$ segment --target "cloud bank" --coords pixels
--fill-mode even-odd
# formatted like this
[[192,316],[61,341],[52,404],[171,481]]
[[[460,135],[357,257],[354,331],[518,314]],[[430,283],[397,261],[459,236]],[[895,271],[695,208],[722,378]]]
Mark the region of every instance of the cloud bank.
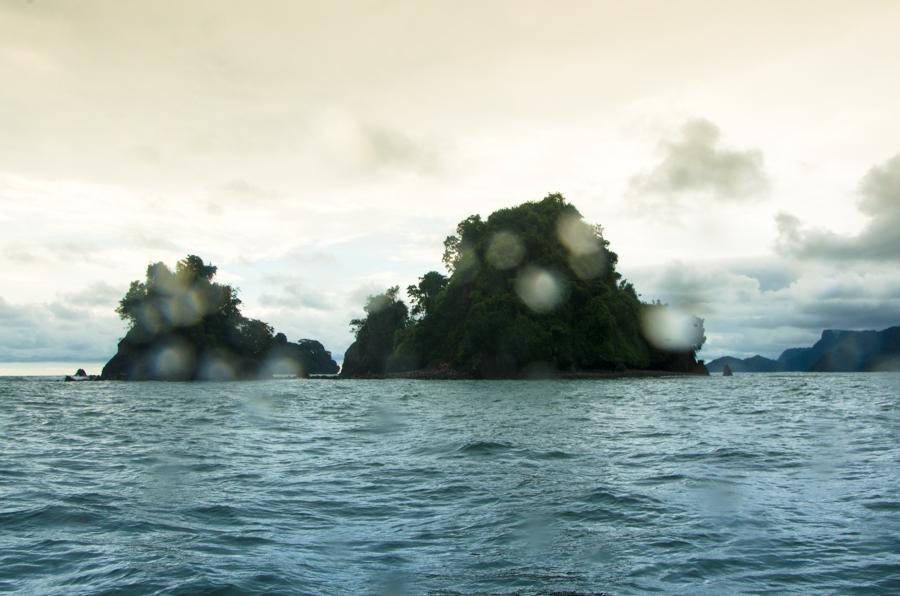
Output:
[[784,348],[811,345],[824,329],[880,329],[900,324],[900,275],[888,265],[861,271],[828,267],[799,267],[783,260],[771,259],[746,262],[675,263],[634,272],[631,277],[644,299],[659,299],[705,319],[708,340],[701,354],[709,360],[725,354],[745,357],[759,354],[776,358]]
[[[857,237],[828,233],[844,223],[843,203],[867,168],[898,150],[900,86],[893,57],[900,52],[897,3],[826,3],[798,0],[790,20],[766,3],[747,4],[738,20],[728,6],[699,1],[622,3],[573,0],[563,11],[547,2],[514,0],[459,4],[386,2],[324,3],[266,0],[264,6],[208,0],[54,2],[0,1],[0,80],[16,82],[0,87],[0,293],[6,324],[0,332],[0,359],[46,358],[85,351],[109,357],[123,329],[111,310],[131,279],[141,278],[147,263],[198,254],[220,266],[222,281],[238,286],[247,312],[295,338],[315,336],[338,355],[351,341],[347,321],[360,313],[366,294],[408,284],[430,269],[440,268],[441,242],[460,220],[560,191],[590,220],[604,225],[625,272],[680,259],[688,271],[661,277],[658,290],[685,302],[746,315],[721,321],[733,335],[711,345],[743,350],[735,320],[745,325],[750,344],[768,352],[806,338],[754,332],[756,324],[768,328],[773,298],[831,274],[810,272],[854,259],[875,290],[890,291],[881,262],[897,263],[893,229],[898,218],[884,204],[890,176],[873,174],[867,192],[872,224]],[[820,231],[783,217],[782,256],[807,263],[800,272],[760,262],[735,270],[735,258],[772,256],[775,209],[805,217],[814,210]],[[721,297],[692,287],[689,274],[709,259],[731,260],[723,273],[735,286]],[[641,140],[648,126],[675,131],[658,146]],[[657,289],[636,278],[637,288],[650,298]],[[862,326],[882,322],[878,309]]]
[[124,290],[113,290],[101,284],[93,286],[73,295],[61,296],[49,303],[27,304],[13,304],[0,297],[0,362],[57,361],[105,361],[114,350],[117,339],[124,334],[124,326],[112,310]]
[[858,235],[846,236],[827,230],[805,228],[797,216],[781,212],[776,219],[779,234],[776,247],[781,254],[803,259],[841,261],[900,261],[900,154],[882,164],[874,166],[863,178],[859,186],[860,198],[858,204],[859,210],[871,219]]
[[721,201],[742,201],[761,194],[769,189],[769,181],[765,172],[762,152],[758,150],[737,150],[723,147],[721,141],[722,133],[718,126],[705,119],[691,119],[681,127],[679,137],[673,140],[664,140],[660,146],[661,160],[649,170],[635,176],[630,180],[630,190],[637,195],[657,195],[672,197],[689,194],[709,197]]

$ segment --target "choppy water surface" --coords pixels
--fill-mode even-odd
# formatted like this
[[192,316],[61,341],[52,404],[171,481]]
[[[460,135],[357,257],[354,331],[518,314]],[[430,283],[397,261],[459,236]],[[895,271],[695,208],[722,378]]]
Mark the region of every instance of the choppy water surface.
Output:
[[68,383],[18,379],[0,379],[0,589],[34,593],[243,591],[324,594],[353,593],[665,592],[718,594],[740,592],[899,593],[900,577],[900,376],[874,375],[799,375],[558,382],[286,381],[222,384]]

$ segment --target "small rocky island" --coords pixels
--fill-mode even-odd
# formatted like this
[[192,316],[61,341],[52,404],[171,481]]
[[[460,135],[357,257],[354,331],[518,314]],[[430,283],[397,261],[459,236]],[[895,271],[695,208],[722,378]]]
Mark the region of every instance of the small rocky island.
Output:
[[74,374],[75,375],[67,375],[64,377],[64,381],[69,382],[92,381],[97,381],[102,380],[101,376],[99,375],[88,374],[83,368],[78,368]]
[[445,239],[443,260],[449,276],[432,270],[407,289],[411,308],[400,299],[398,286],[368,298],[364,317],[350,322],[357,339],[345,353],[342,378],[394,376],[418,378],[474,378],[643,376],[653,374],[709,374],[695,354],[705,340],[702,319],[676,315],[663,305],[642,303],[633,286],[616,271],[618,257],[610,248],[599,227],[586,223],[579,212],[558,193],[537,201],[494,212],[484,221],[476,214],[460,222],[454,234]]
[[338,373],[338,366],[320,342],[306,338],[292,344],[283,333],[274,334],[271,326],[259,320],[245,317],[240,312],[240,301],[234,288],[213,281],[217,268],[193,254],[177,263],[174,273],[162,262],[148,265],[145,281],[134,281],[116,310],[129,324],[129,329],[118,345],[117,352],[104,367],[101,374],[102,380],[226,380]]

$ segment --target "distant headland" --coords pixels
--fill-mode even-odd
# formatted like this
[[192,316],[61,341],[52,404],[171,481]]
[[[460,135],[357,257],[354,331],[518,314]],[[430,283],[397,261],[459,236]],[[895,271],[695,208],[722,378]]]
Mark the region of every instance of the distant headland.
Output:
[[728,356],[714,360],[707,365],[710,372],[722,372],[726,365],[735,372],[757,372],[761,373],[782,372],[855,372],[900,371],[900,325],[879,331],[869,330],[865,331],[825,330],[818,341],[811,347],[786,349],[776,361],[759,355],[750,358],[740,359]]
[[[455,233],[445,239],[443,261],[450,275],[429,271],[407,288],[411,309],[401,299],[398,285],[367,299],[364,317],[350,322],[356,338],[346,352],[339,378],[407,377],[412,378],[526,378],[550,376],[580,378],[709,373],[695,354],[705,340],[702,319],[676,313],[660,303],[642,303],[632,285],[615,270],[618,259],[598,226],[586,223],[577,209],[556,193],[541,200],[494,212],[484,221],[476,214],[460,222]],[[305,339],[292,343],[266,323],[242,316],[236,289],[213,281],[217,268],[193,254],[178,262],[174,271],[161,262],[148,265],[144,281],[134,281],[116,311],[130,326],[99,378],[106,380],[227,380],[276,376],[334,375],[339,370],[330,353],[317,340]]]

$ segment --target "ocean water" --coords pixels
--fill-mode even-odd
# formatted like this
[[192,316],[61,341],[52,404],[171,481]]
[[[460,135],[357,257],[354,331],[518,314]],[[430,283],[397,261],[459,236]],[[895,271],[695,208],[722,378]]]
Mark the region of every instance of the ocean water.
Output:
[[900,594],[900,375],[826,374],[581,381],[356,381],[290,380],[221,384],[157,383],[64,383],[46,379],[0,378],[0,591],[31,593],[295,593],[303,594],[634,593],[721,594],[739,593]]

